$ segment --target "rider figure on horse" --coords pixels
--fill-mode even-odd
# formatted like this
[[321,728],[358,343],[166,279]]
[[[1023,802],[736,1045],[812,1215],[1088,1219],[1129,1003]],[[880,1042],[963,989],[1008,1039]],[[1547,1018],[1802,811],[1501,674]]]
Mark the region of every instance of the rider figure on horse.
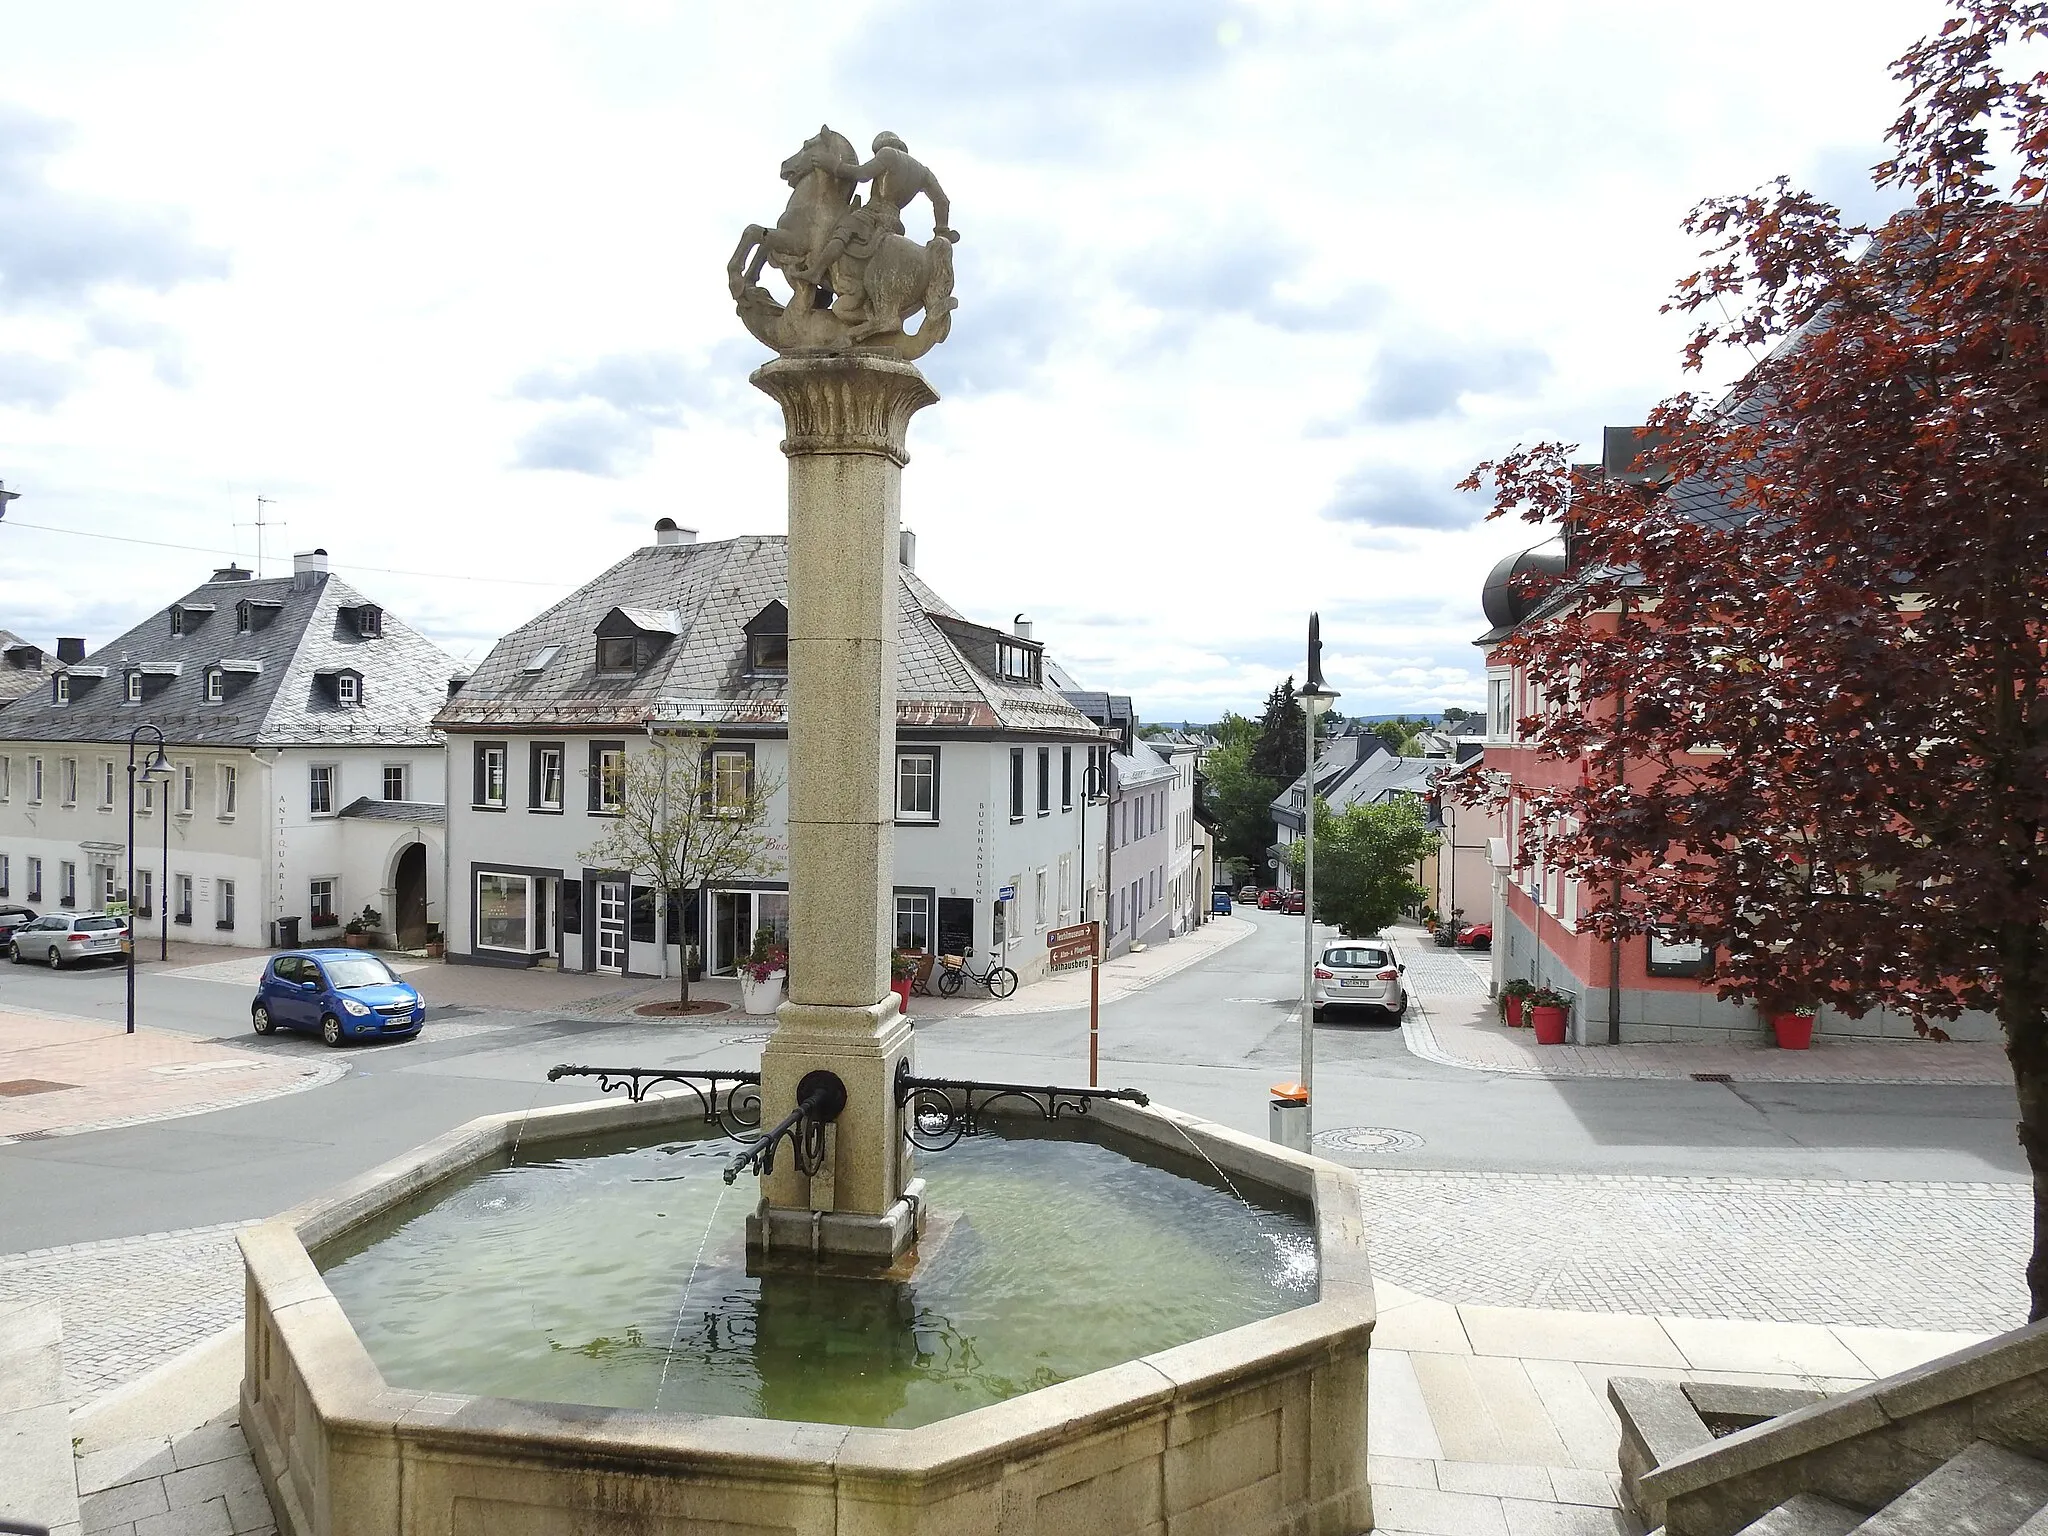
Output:
[[863,270],[886,234],[903,235],[901,210],[921,193],[932,202],[935,237],[957,242],[958,234],[948,226],[950,203],[933,172],[910,155],[901,137],[886,131],[877,135],[872,144],[873,158],[864,164],[824,159],[825,150],[811,150],[813,163],[837,176],[873,185],[865,206],[857,201],[840,217],[828,239],[802,271],[791,275],[795,281],[817,285],[832,275],[839,302],[834,303],[834,314],[857,325],[868,319]]

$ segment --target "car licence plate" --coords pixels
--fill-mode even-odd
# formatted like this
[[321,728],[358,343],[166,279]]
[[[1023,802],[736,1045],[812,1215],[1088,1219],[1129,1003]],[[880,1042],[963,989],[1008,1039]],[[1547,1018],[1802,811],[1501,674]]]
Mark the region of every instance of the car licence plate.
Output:
[[1345,988],[1364,988],[1373,984],[1368,980],[1360,978],[1343,978],[1340,985]]

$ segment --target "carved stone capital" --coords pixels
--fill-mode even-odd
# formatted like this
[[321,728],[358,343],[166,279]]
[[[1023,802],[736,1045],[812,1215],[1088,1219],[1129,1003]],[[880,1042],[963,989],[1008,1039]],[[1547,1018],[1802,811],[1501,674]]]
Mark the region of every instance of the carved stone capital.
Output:
[[874,355],[782,357],[762,365],[749,377],[752,383],[776,400],[784,409],[786,429],[782,450],[791,457],[822,454],[874,454],[888,457],[900,466],[907,463],[907,429],[912,414],[940,398],[912,363]]

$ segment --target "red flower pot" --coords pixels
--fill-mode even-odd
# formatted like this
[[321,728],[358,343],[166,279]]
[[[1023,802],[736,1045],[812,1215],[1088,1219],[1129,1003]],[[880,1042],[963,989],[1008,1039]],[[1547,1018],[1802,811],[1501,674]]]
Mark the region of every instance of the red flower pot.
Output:
[[1566,1041],[1566,1024],[1568,1010],[1561,1006],[1534,1006],[1528,1010],[1534,1028],[1536,1043],[1540,1045],[1563,1045]]
[[1511,1028],[1523,1027],[1523,997],[1519,994],[1511,994],[1504,999],[1504,1016],[1506,1025]]
[[913,982],[913,978],[904,978],[899,980],[892,980],[890,988],[896,995],[899,1000],[901,1011],[907,1013],[910,1006],[910,999]]
[[1815,1020],[1814,1014],[1781,1013],[1770,1016],[1778,1048],[1794,1050],[1805,1050],[1810,1048]]

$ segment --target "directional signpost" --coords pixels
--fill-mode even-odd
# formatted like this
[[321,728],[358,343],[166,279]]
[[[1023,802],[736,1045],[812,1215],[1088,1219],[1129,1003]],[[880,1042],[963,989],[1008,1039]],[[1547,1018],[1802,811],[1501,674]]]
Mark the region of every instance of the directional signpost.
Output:
[[1069,970],[1085,964],[1090,971],[1089,1068],[1089,1086],[1098,1086],[1099,1037],[1099,972],[1101,960],[1100,925],[1094,921],[1049,930],[1047,937],[1050,968],[1055,972]]

